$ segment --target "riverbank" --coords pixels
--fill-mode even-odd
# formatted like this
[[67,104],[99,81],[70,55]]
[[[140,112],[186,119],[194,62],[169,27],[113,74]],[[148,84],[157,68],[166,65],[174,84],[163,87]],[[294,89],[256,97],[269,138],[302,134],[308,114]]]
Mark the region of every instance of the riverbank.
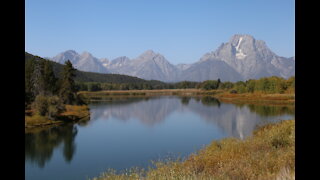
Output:
[[222,93],[218,93],[213,96],[215,97],[221,101],[227,103],[233,103],[238,104],[249,103],[259,105],[266,105],[270,104],[275,105],[294,105],[295,101],[295,94],[271,94],[255,93],[251,93],[233,94],[228,92],[224,92]]
[[279,104],[279,105],[283,104],[287,105],[288,104],[295,104],[295,94],[277,94],[255,93],[230,93],[229,91],[219,90],[212,90],[190,89],[164,89],[162,90],[123,90],[101,91],[90,92],[88,91],[80,91],[78,94],[84,99],[92,101],[102,101],[111,97],[138,97],[161,96],[165,95],[188,96],[211,96],[216,98],[224,102],[236,103],[240,103],[248,102],[254,104],[269,104],[270,102],[273,104]]
[[66,110],[65,112],[59,114],[56,120],[51,120],[47,117],[36,114],[31,110],[26,111],[25,120],[25,128],[29,128],[27,129],[34,128],[45,127],[59,125],[68,122],[76,122],[83,119],[90,117],[90,114],[88,106],[84,105],[81,106],[77,105],[67,105],[65,106]]
[[91,180],[122,179],[208,179],[283,179],[294,179],[295,169],[295,120],[287,120],[274,124],[270,124],[262,127],[255,131],[253,135],[244,140],[229,138],[218,141],[214,141],[209,145],[198,152],[191,155],[183,161],[175,160],[170,160],[154,163],[155,167],[145,170],[137,168],[133,168],[125,172],[117,173],[113,170],[110,170]]

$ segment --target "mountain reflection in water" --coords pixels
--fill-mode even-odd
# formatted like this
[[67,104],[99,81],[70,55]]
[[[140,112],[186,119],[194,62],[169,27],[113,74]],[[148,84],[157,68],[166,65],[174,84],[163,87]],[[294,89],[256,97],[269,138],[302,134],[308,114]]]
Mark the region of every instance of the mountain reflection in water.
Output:
[[102,119],[107,120],[113,117],[124,122],[134,118],[138,119],[143,124],[151,127],[156,125],[165,121],[167,116],[176,111],[181,112],[185,112],[190,111],[199,115],[209,124],[213,123],[219,126],[231,136],[243,139],[244,137],[249,136],[257,125],[261,125],[275,120],[269,117],[280,116],[290,115],[294,115],[294,106],[272,106],[250,105],[238,105],[221,103],[218,99],[208,96],[203,97],[159,97],[144,99],[133,99],[126,101],[117,101],[117,100],[106,102],[100,102],[91,104],[91,119]]

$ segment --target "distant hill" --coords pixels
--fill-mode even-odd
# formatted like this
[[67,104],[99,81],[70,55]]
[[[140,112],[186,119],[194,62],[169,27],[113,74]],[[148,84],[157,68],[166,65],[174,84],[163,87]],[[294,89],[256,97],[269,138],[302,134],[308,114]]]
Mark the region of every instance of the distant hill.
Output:
[[[124,75],[114,74],[106,74],[90,72],[86,72],[77,70],[75,74],[76,74],[75,80],[81,82],[90,82],[111,83],[144,83],[152,85],[159,84],[165,84],[164,82],[152,80],[148,81],[140,78]],[[38,56],[35,56],[26,52],[25,53],[25,61],[27,61],[33,58],[38,61],[44,61],[46,60],[51,62],[53,66],[53,68],[55,75],[59,77],[60,73],[62,70],[64,65],[47,59],[42,58]]]

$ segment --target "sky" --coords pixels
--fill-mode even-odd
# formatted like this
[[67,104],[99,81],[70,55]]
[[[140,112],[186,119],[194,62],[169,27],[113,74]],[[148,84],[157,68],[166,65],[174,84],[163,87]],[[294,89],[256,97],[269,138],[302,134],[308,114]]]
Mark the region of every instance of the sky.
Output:
[[134,59],[147,50],[151,49],[156,52],[162,54],[172,64],[197,62],[205,53],[215,51],[223,42],[228,42],[234,34],[251,34],[255,39],[265,41],[268,47],[279,56],[290,57],[295,56],[295,0],[164,0],[25,0],[25,51],[42,57],[52,57],[67,50],[74,50],[80,53],[86,51],[98,58],[106,58],[110,60],[122,56],[126,56]]

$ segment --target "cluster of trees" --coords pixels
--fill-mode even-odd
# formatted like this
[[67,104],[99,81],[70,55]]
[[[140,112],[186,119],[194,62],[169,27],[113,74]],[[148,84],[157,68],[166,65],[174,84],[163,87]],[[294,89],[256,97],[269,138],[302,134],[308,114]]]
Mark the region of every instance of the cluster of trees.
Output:
[[220,80],[220,79],[216,80],[208,80],[198,84],[196,87],[198,89],[210,90],[215,89],[219,89],[222,84]]
[[245,81],[239,81],[234,83],[230,82],[222,82],[218,79],[219,80],[210,80],[202,82],[197,88],[205,89],[206,90],[217,89],[230,90],[230,92],[237,93],[252,93],[256,92],[269,93],[294,93],[295,91],[295,77],[293,76],[288,79],[280,78],[282,77],[273,76],[271,77],[262,78],[255,80],[256,79],[252,79]]
[[176,83],[166,83],[157,81],[151,82],[153,83],[148,82],[132,83],[110,83],[90,82],[82,82],[76,81],[76,86],[77,90],[82,91],[91,91],[112,90],[142,90],[163,89],[179,89],[196,88],[198,84],[201,84],[198,82],[184,81]]
[[25,107],[35,109],[37,113],[43,116],[47,116],[51,119],[55,118],[57,114],[65,110],[64,105],[67,104],[81,104],[83,103],[77,95],[77,91],[74,79],[75,75],[75,70],[72,65],[71,61],[66,61],[65,65],[63,68],[59,77],[56,76],[53,70],[52,63],[47,60],[37,60],[32,58],[25,62]]

